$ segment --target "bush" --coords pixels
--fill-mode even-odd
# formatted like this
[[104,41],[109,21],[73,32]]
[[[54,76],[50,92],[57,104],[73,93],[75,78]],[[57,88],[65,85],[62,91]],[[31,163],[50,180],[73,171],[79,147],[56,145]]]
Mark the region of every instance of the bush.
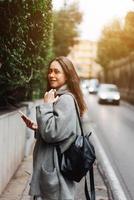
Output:
[[[8,0],[0,2],[0,18],[3,20],[0,20],[0,61],[2,64],[0,70],[0,84],[1,88],[0,93],[0,105],[4,106],[12,102],[19,102],[19,101],[32,99],[33,95],[39,97],[44,87],[44,73],[46,69],[47,65],[49,61],[52,57],[52,9],[51,0],[40,0],[36,1],[30,0],[22,1]],[[37,90],[37,95],[39,96],[35,95]]]

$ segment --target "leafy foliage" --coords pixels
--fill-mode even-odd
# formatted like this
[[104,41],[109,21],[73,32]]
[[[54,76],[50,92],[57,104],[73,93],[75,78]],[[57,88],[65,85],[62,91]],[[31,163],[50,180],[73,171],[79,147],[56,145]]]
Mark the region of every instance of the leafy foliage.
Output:
[[81,21],[82,19],[82,15],[78,9],[77,6],[77,4],[73,4],[69,6],[61,9],[62,10],[56,11],[55,11],[53,15],[54,27],[54,52],[55,56],[59,56],[61,55],[65,56],[69,53],[70,49],[70,47],[77,43],[78,31],[78,25]]
[[27,0],[23,1],[9,0],[4,1],[0,2],[0,18],[3,20],[0,20],[0,60],[2,64],[0,71],[0,88],[1,86],[0,95],[0,104],[6,104],[10,100],[14,100],[18,101],[26,99],[31,99],[34,93],[38,88],[38,93],[40,93],[44,86],[43,84],[44,80],[44,71],[45,67],[52,56],[52,9],[51,0]]
[[124,36],[123,40],[124,40],[126,45],[128,49],[128,52],[130,52],[134,51],[134,12],[129,12],[126,17],[125,21],[124,32]]
[[122,45],[124,45],[122,40],[122,36],[123,32],[121,28],[120,23],[118,21],[114,21],[111,25],[104,28],[103,31],[102,36],[98,44],[98,62],[105,68],[107,68],[108,65],[111,60],[117,59],[123,56],[127,53],[126,48]]
[[134,48],[134,12],[129,12],[131,13],[128,13],[125,20],[125,24],[123,28],[121,26],[119,21],[117,20],[113,21],[113,23],[112,24],[105,27],[104,27],[101,38],[99,41],[98,46],[98,51],[97,60],[105,70],[111,61],[119,59],[119,58],[127,56]]

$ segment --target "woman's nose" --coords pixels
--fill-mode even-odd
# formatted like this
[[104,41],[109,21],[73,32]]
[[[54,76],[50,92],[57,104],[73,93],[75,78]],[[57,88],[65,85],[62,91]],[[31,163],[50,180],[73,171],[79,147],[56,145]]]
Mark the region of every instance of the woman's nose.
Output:
[[54,71],[53,73],[52,71],[49,75],[49,77],[54,77],[55,75]]

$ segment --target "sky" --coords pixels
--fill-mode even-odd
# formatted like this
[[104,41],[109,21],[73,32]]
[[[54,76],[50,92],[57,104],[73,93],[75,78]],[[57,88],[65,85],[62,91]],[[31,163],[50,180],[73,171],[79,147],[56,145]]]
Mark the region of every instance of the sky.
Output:
[[78,2],[79,8],[79,9],[83,14],[83,20],[80,26],[79,27],[80,33],[80,37],[84,39],[88,39],[92,41],[97,41],[99,38],[101,34],[101,32],[104,26],[111,22],[115,19],[117,19],[117,18],[123,22],[123,20],[125,17],[128,11],[134,11],[134,0],[53,0],[53,8],[56,9],[60,9],[64,2],[68,5],[73,2]]

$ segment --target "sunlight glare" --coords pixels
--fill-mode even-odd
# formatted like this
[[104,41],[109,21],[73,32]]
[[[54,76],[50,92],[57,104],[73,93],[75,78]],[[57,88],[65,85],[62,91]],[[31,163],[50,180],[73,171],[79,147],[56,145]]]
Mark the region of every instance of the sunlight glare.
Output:
[[98,0],[82,0],[84,1],[79,1],[80,8],[84,15],[82,24],[80,25],[81,37],[84,38],[92,40],[97,40],[99,37],[104,26],[113,21],[113,20],[117,18],[121,20],[123,20],[126,15],[127,12],[131,10],[132,11],[134,11],[134,2],[131,0]]
[[80,32],[80,36],[85,39],[93,40],[97,40],[100,36],[102,30],[104,26],[111,22],[115,19],[118,18],[119,20],[123,20],[126,15],[128,11],[134,11],[134,1],[132,0],[66,0],[53,0],[53,4],[55,8],[60,8],[63,3],[65,2],[68,4],[67,5],[74,2],[78,2],[80,10],[83,14],[83,21],[79,27]]

